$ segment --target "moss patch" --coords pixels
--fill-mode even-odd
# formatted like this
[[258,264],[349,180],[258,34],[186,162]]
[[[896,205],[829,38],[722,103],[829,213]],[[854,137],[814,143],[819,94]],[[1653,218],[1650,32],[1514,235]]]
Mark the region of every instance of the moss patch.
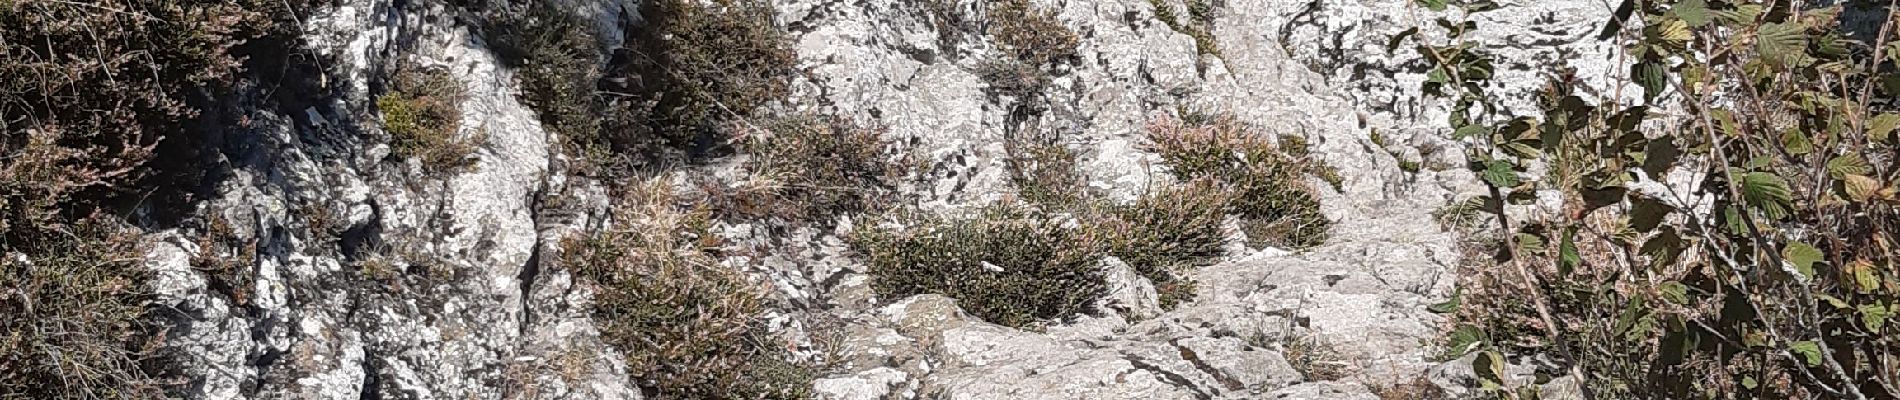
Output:
[[482,137],[465,138],[458,135],[461,119],[460,105],[464,98],[463,89],[454,78],[439,70],[424,71],[412,69],[398,71],[391,81],[390,91],[378,97],[376,103],[382,116],[385,130],[392,138],[392,155],[400,158],[417,160],[430,173],[453,173],[475,165],[473,155],[480,145]]

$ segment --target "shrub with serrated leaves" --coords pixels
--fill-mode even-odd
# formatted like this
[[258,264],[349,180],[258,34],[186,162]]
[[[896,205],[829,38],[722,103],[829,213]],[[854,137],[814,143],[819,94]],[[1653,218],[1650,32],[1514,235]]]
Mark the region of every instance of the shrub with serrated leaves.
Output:
[[[1572,71],[1558,71],[1536,100],[1542,111],[1531,115],[1499,114],[1494,95],[1469,90],[1486,86],[1494,60],[1467,33],[1477,25],[1442,17],[1444,31],[1407,30],[1393,43],[1412,38],[1430,70],[1423,91],[1452,99],[1448,130],[1474,146],[1470,169],[1493,189],[1485,204],[1562,203],[1562,214],[1526,220],[1496,219],[1497,258],[1478,261],[1456,301],[1440,307],[1462,321],[1452,347],[1482,352],[1480,360],[1498,360],[1501,352],[1552,351],[1595,398],[1894,398],[1900,395],[1900,376],[1893,373],[1900,347],[1891,319],[1900,300],[1899,218],[1894,133],[1900,114],[1877,99],[1896,95],[1900,72],[1889,61],[1900,54],[1890,21],[1856,41],[1840,26],[1842,7],[1784,7],[1778,2],[1731,0],[1626,1],[1602,37],[1628,48],[1626,84],[1642,92],[1640,101],[1592,100]],[[1488,1],[1436,2],[1435,8],[1462,7],[1467,15],[1498,9]],[[1494,368],[1479,368],[1480,377],[1494,384],[1503,380]]]

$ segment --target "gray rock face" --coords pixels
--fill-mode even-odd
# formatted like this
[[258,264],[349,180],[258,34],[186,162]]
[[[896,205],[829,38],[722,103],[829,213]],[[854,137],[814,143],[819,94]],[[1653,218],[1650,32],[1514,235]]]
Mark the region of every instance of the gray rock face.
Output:
[[[773,326],[798,334],[807,327],[794,316],[816,314],[840,321],[839,368],[814,382],[814,393],[825,399],[1050,399],[1375,398],[1364,382],[1404,382],[1427,373],[1443,321],[1423,309],[1451,292],[1456,239],[1433,223],[1429,213],[1446,201],[1481,188],[1462,170],[1461,148],[1441,131],[1442,107],[1415,94],[1423,67],[1407,55],[1386,55],[1386,37],[1416,24],[1406,2],[1362,0],[1229,0],[1215,3],[1217,54],[1198,55],[1194,39],[1160,22],[1150,0],[1034,0],[1080,36],[1079,60],[1056,73],[1043,113],[1025,118],[1011,111],[1017,99],[991,95],[977,70],[1000,50],[982,35],[946,33],[923,2],[776,1],[779,23],[792,29],[804,77],[786,111],[839,115],[880,127],[936,167],[902,189],[924,210],[945,211],[1010,197],[1002,143],[1009,134],[1048,134],[1082,155],[1090,187],[1125,202],[1171,179],[1159,158],[1143,149],[1142,127],[1156,115],[1185,110],[1232,114],[1271,133],[1301,136],[1346,178],[1338,191],[1322,191],[1323,211],[1336,222],[1329,244],[1295,253],[1272,249],[1243,250],[1193,275],[1202,285],[1197,300],[1161,311],[1151,284],[1115,262],[1115,295],[1096,313],[1034,333],[976,321],[943,296],[879,299],[838,237],[849,228],[769,238],[773,230],[749,226],[720,227],[731,239],[806,243],[800,250],[729,262],[767,280],[790,308]],[[244,101],[253,123],[230,134],[229,175],[196,213],[204,224],[154,233],[148,265],[162,273],[155,289],[181,315],[169,337],[191,382],[190,398],[639,398],[618,353],[602,344],[588,313],[591,293],[554,260],[563,238],[585,235],[606,201],[599,187],[567,175],[552,138],[516,97],[511,71],[433,1],[345,0],[305,20],[305,42],[328,62],[326,82],[336,93],[289,111],[257,94]],[[412,161],[393,160],[373,108],[377,75],[400,62],[446,69],[467,89],[460,135],[486,137],[474,169],[446,176],[428,176]],[[1589,39],[1609,11],[1597,1],[1506,1],[1506,9],[1485,15],[1483,37],[1503,59],[1576,66],[1586,78],[1612,74],[1611,50]],[[566,1],[604,30],[617,31],[636,3],[611,0]],[[1501,65],[1497,90],[1518,93],[1542,86],[1541,65]],[[195,266],[204,259],[229,260],[249,279],[227,280]],[[211,220],[228,225],[231,238],[206,241]],[[950,8],[976,13],[984,0],[943,0]],[[1399,169],[1402,159],[1429,166],[1416,174]],[[1315,362],[1339,373],[1315,374]],[[565,196],[558,209],[543,199]]]
[[[562,229],[543,226],[537,205],[544,192],[561,183],[549,169],[554,155],[535,114],[514,98],[512,75],[462,27],[443,24],[448,12],[429,2],[347,1],[306,19],[306,37],[314,52],[334,62],[327,77],[341,92],[300,113],[281,113],[259,102],[237,152],[229,153],[232,175],[217,188],[219,196],[200,205],[202,219],[229,225],[233,240],[202,242],[189,239],[208,234],[203,228],[158,232],[149,265],[163,273],[156,290],[183,314],[171,342],[183,352],[191,398],[637,398],[614,354],[602,348],[585,311],[585,293],[573,293],[567,277],[558,271],[541,275],[539,265]],[[370,78],[400,62],[447,70],[466,90],[460,135],[486,137],[473,169],[444,177],[424,175],[414,161],[387,160],[388,146],[373,145],[382,134],[375,119]],[[193,258],[228,259],[248,281],[223,289],[192,267]]]

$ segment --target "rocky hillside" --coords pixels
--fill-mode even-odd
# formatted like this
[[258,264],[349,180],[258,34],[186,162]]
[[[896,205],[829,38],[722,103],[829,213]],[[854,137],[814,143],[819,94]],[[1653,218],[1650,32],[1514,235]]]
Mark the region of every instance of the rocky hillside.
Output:
[[[1427,65],[1387,41],[1408,28],[1438,30],[1412,1],[1346,0],[956,0],[880,1],[772,0],[767,17],[793,55],[794,71],[781,94],[754,107],[719,125],[758,129],[768,115],[807,115],[865,126],[905,167],[866,211],[796,219],[714,211],[696,242],[711,265],[737,272],[738,287],[758,290],[757,320],[745,324],[770,352],[747,350],[799,366],[794,388],[772,391],[820,399],[1372,399],[1461,397],[1478,387],[1468,362],[1442,358],[1448,323],[1427,309],[1452,297],[1466,250],[1433,212],[1486,190],[1464,167],[1463,147],[1444,130],[1445,106],[1416,92]],[[764,153],[758,147],[720,145],[616,172],[576,148],[576,130],[552,124],[546,102],[522,82],[543,66],[512,60],[502,24],[483,8],[511,6],[505,1],[335,0],[297,8],[285,62],[248,63],[254,77],[215,93],[204,190],[173,216],[131,207],[162,328],[166,391],[182,398],[542,398],[609,399],[718,397],[668,389],[666,381],[732,373],[667,372],[644,352],[683,351],[616,333],[631,323],[600,311],[620,295],[589,265],[577,265],[577,245],[664,212],[629,209],[629,181],[676,188],[688,198],[714,198],[705,182],[745,182]],[[896,296],[882,288],[854,232],[904,224],[892,214],[954,216],[1024,199],[1014,141],[1030,136],[1071,156],[1085,191],[1106,204],[1133,204],[1187,180],[1151,142],[1156,123],[1195,115],[1225,115],[1251,133],[1305,144],[1298,162],[1329,166],[1336,176],[1302,175],[1330,226],[1317,244],[1293,246],[1251,240],[1237,217],[1226,217],[1218,256],[1180,274],[1194,289],[1183,297],[1117,256],[1093,260],[1106,290],[1077,313],[1020,324],[990,321],[943,293]],[[1612,11],[1603,1],[1503,1],[1503,10],[1483,14],[1486,49],[1519,64],[1497,65],[1494,92],[1527,93],[1543,85],[1548,66],[1571,65],[1592,84],[1625,68],[1595,36]],[[609,69],[639,54],[655,7],[632,0],[551,0],[551,6],[588,35],[592,61]],[[1046,19],[1074,35],[1059,57],[1039,58],[1011,35],[1052,35],[1052,26],[1008,27],[1011,15]],[[609,73],[576,90],[608,92],[631,85]],[[392,99],[425,101],[400,116]],[[411,70],[448,80],[405,80]],[[744,2],[710,1],[713,11]]]

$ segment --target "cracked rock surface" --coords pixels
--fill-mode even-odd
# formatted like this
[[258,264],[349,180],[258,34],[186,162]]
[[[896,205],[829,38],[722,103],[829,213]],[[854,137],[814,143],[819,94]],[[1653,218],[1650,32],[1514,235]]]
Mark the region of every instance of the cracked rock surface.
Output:
[[[1336,223],[1327,244],[1305,250],[1244,249],[1194,273],[1199,297],[1168,311],[1159,308],[1152,285],[1133,273],[1114,273],[1115,306],[1037,331],[1007,328],[970,317],[944,296],[879,299],[836,232],[799,231],[780,239],[764,228],[722,227],[736,240],[805,242],[807,249],[740,263],[771,285],[787,316],[821,315],[838,323],[840,365],[813,382],[814,393],[825,399],[1375,399],[1374,389],[1430,375],[1444,321],[1424,308],[1449,296],[1457,274],[1456,238],[1433,222],[1433,209],[1482,189],[1461,167],[1463,150],[1438,129],[1443,107],[1416,95],[1423,65],[1384,50],[1387,37],[1421,22],[1404,0],[1215,0],[1217,54],[1198,54],[1193,38],[1158,21],[1151,0],[1034,0],[1080,36],[1079,61],[1062,66],[1046,94],[1047,111],[1026,119],[1012,112],[1013,99],[989,95],[977,69],[1000,50],[980,34],[948,40],[922,1],[778,0],[776,22],[790,30],[805,77],[785,107],[874,124],[938,167],[902,189],[924,210],[943,211],[985,204],[1010,195],[1002,138],[1015,131],[1058,132],[1062,144],[1080,153],[1091,186],[1122,202],[1171,177],[1157,157],[1142,148],[1142,126],[1155,115],[1186,109],[1228,113],[1275,134],[1302,136],[1345,178],[1337,190],[1322,190],[1323,212]],[[439,1],[341,0],[304,20],[304,42],[324,64],[326,89],[287,103],[257,92],[236,101],[252,122],[225,135],[225,178],[195,213],[197,224],[153,233],[148,265],[162,273],[154,289],[177,315],[167,343],[181,355],[190,398],[641,399],[616,350],[602,344],[588,310],[591,295],[554,257],[562,239],[586,234],[607,203],[600,187],[568,176],[554,137],[517,97],[513,74]],[[375,77],[400,61],[445,69],[467,89],[460,135],[486,137],[472,169],[431,177],[413,163],[390,162],[373,112]],[[1611,10],[1597,0],[1513,1],[1487,15],[1481,35],[1503,59],[1546,64],[1500,65],[1497,91],[1534,91],[1548,65],[1574,66],[1586,80],[1614,73],[1612,52],[1592,39]],[[637,0],[574,1],[573,11],[614,30]],[[251,278],[231,286],[195,265],[202,259],[230,260]],[[958,10],[980,10],[982,0],[939,0]],[[570,195],[558,208],[544,201],[550,192]],[[1400,161],[1423,162],[1420,172],[1401,171]],[[790,316],[781,329],[809,330]]]

